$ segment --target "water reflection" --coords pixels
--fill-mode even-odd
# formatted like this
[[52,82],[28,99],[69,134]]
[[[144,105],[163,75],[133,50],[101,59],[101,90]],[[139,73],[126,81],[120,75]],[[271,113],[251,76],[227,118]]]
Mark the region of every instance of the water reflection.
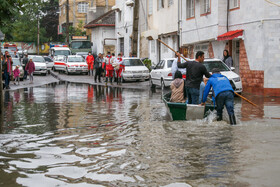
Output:
[[[234,176],[243,176],[242,172],[247,170],[244,166],[249,158],[244,150],[252,149],[261,150],[253,146],[260,145],[259,136],[254,137],[253,133],[261,131],[263,136],[274,137],[280,136],[277,119],[267,120],[267,111],[272,109],[266,106],[275,104],[264,99],[263,111],[255,111],[236,97],[236,113],[242,124],[231,128],[226,122],[209,122],[205,120],[171,122],[161,98],[161,92],[157,90],[148,90],[144,91],[88,85],[84,84],[59,83],[40,87],[23,89],[12,92],[5,92],[5,109],[4,122],[0,137],[0,186],[39,186],[73,185],[84,186],[164,186],[170,184],[190,184],[194,186],[206,185],[221,186],[229,186],[233,185],[246,186],[248,181],[238,179]],[[254,120],[257,116],[270,125],[269,129],[260,128],[260,123]],[[277,118],[278,113],[270,113],[270,117]],[[279,145],[276,137],[271,144]],[[278,152],[269,152],[274,156]],[[275,112],[280,108],[273,108]]]

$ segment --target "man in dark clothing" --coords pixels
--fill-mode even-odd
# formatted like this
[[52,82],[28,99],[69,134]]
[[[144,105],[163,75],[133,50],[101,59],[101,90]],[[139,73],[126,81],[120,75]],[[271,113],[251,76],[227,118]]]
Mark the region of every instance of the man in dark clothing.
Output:
[[99,82],[101,82],[101,78],[99,77],[101,77],[102,69],[102,64],[104,60],[103,61],[102,55],[103,54],[99,53],[97,58],[95,59],[94,64],[95,71],[95,75],[94,79],[96,83],[97,79],[97,75],[98,77]]
[[217,117],[218,115],[217,121],[221,121],[222,119],[223,109],[225,104],[229,116],[230,122],[231,125],[235,125],[236,121],[234,113],[234,91],[227,77],[223,75],[221,75],[219,69],[215,68],[212,71],[213,74],[208,81],[205,88],[203,98],[202,105],[204,105],[207,99],[208,94],[212,86],[213,90],[213,95],[214,95],[217,107]]
[[[188,104],[199,104],[199,92],[201,81],[203,80],[203,76],[207,77],[208,78],[211,76],[209,72],[207,71],[206,67],[202,64],[204,61],[204,52],[200,51],[199,50],[196,54],[196,58],[195,61],[181,63],[181,58],[178,58],[178,60],[177,64],[178,68],[186,68],[186,89],[188,100]],[[181,57],[180,53],[177,53],[178,57]]]
[[28,56],[27,53],[23,59],[23,64],[22,64],[24,72],[24,76],[23,79],[26,79],[27,77],[27,70],[26,72],[25,68],[28,62]]

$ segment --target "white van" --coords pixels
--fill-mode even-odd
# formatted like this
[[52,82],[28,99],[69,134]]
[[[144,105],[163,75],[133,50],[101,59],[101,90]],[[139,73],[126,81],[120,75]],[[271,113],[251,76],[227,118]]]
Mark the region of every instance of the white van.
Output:
[[71,55],[71,51],[69,47],[66,45],[52,45],[50,46],[49,55],[52,56],[59,56],[64,55],[62,56],[67,56]]

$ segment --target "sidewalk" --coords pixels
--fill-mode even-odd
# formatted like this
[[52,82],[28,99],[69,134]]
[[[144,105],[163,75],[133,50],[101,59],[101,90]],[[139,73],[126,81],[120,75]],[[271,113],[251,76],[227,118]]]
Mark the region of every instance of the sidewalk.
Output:
[[[105,84],[102,80],[102,83],[95,83],[94,80],[94,76],[82,75],[65,75],[67,74],[51,71],[51,75],[52,75],[56,78],[61,81],[77,83],[85,83],[93,85],[100,85],[105,86]],[[151,86],[149,86],[149,81],[140,81],[138,82],[130,82],[122,83],[122,85],[117,85],[117,84],[115,81],[112,86],[109,82],[108,84],[108,87],[128,88],[133,89],[147,89]]]

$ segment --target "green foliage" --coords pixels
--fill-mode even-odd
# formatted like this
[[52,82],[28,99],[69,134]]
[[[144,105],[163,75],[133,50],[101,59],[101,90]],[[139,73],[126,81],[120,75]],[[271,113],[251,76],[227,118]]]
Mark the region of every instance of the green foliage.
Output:
[[86,31],[84,31],[83,26],[84,24],[82,20],[80,20],[77,27],[76,28],[72,26],[69,27],[69,35],[72,36],[82,36],[86,35]]
[[24,4],[29,0],[1,0],[0,3],[0,25],[1,29],[13,21],[15,17],[19,14],[19,11],[24,11]]
[[145,66],[150,70],[148,71],[151,71],[152,61],[149,59],[145,59],[143,62]]

